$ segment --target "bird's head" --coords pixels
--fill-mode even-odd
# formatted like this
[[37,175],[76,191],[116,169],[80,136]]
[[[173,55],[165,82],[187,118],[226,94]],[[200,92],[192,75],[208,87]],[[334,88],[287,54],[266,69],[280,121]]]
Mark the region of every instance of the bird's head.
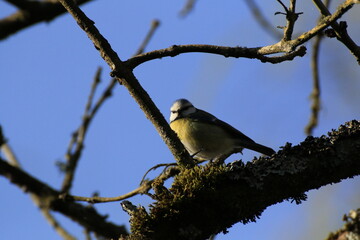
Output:
[[196,112],[196,108],[192,105],[192,103],[185,99],[177,99],[173,104],[170,109],[171,112],[170,117],[170,122],[172,122],[176,120],[176,119],[183,118],[191,114]]

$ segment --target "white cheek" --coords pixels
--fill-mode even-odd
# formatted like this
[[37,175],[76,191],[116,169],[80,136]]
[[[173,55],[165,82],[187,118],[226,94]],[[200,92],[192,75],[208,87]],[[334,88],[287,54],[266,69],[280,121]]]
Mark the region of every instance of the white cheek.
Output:
[[170,121],[171,123],[174,119],[175,120],[178,115],[178,113],[171,113],[170,116]]

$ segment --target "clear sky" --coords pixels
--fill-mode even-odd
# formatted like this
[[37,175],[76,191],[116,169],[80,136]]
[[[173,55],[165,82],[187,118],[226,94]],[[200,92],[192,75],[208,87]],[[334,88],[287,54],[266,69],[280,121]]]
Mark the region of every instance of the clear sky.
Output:
[[[69,15],[64,15],[48,23],[42,23],[20,32],[0,42],[0,123],[9,142],[25,170],[55,188],[60,188],[63,177],[55,165],[56,161],[63,160],[71,134],[79,126],[96,67],[103,66],[102,82],[96,95],[98,97],[109,81],[109,69],[84,33]],[[309,119],[311,103],[309,97],[312,87],[310,64],[311,45],[307,44],[309,54],[293,61],[275,65],[262,63],[258,60],[226,58],[208,54],[194,53],[148,62],[135,69],[135,75],[168,120],[171,102],[179,98],[186,98],[192,101],[197,107],[208,111],[237,128],[256,141],[277,150],[287,142],[295,145],[305,139],[304,128]],[[154,50],[180,44],[208,44],[255,47],[272,44],[277,41],[260,28],[243,1],[199,1],[194,11],[185,18],[178,17],[185,1],[113,1],[95,1],[82,7],[123,60],[129,58],[137,49],[147,32],[153,19],[159,19],[161,24],[146,50]],[[105,197],[122,195],[137,187],[144,173],[151,167],[159,163],[169,163],[175,160],[153,127],[124,88],[118,85],[113,96],[102,108],[91,125],[85,143],[85,148],[77,170],[72,195],[90,196],[95,190]],[[342,214],[360,206],[360,177],[309,192],[307,201],[300,205],[284,202],[268,208],[256,223],[237,224],[225,235],[221,235],[216,239],[322,239],[342,225]],[[321,46],[320,63],[322,102],[319,127],[314,131],[314,136],[320,136],[347,121],[359,118],[360,68],[347,49],[334,39],[326,39]],[[4,178],[0,178],[1,198],[0,203],[0,239],[61,239],[44,219],[27,194],[11,184]],[[129,218],[117,202],[96,205],[97,209],[115,223],[128,225]],[[299,33],[310,29],[317,19],[317,9],[310,5],[298,5],[298,11],[303,11],[294,32]],[[283,16],[273,14],[282,10],[276,1],[265,1],[263,10],[273,27],[285,24]],[[349,22],[349,33],[358,44],[360,40],[358,5],[345,17]],[[81,227],[56,214],[68,230],[80,239],[84,238]],[[152,201],[146,195],[129,199],[133,204],[146,206]],[[0,17],[6,16],[15,10],[5,3],[0,1]],[[237,155],[231,159],[251,160],[255,153],[245,149],[243,156]]]

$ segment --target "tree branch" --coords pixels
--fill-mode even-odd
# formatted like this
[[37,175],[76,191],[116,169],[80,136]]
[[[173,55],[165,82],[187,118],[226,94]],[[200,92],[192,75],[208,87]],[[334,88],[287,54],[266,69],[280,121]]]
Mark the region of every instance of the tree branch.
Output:
[[[280,0],[276,0],[282,5],[283,9],[284,7],[285,13],[281,13],[284,14],[286,16],[287,22],[286,27],[285,25],[284,30],[283,41],[288,41],[292,39],[292,35],[294,28],[295,23],[298,18],[299,15],[303,13],[296,13],[295,10],[296,4],[296,0],[290,0],[290,5],[288,9],[283,2]],[[274,14],[280,14],[280,12],[278,12]]]
[[[345,45],[355,57],[358,63],[359,65],[360,63],[360,48],[350,37],[347,32],[346,28],[347,28],[346,24],[341,25],[334,21],[334,22],[331,23],[331,26],[335,31],[337,39]],[[321,0],[313,0],[314,3],[324,17],[330,16],[331,14],[328,9]],[[359,0],[346,0],[343,4],[338,7],[337,12],[341,9],[345,10],[346,8],[350,8],[355,4],[359,4],[360,2]]]
[[[65,170],[66,174],[63,181],[62,186],[62,193],[68,193],[71,188],[75,173],[76,168],[81,156],[84,147],[84,143],[86,135],[88,128],[95,116],[98,111],[107,99],[112,96],[112,92],[115,86],[117,86],[117,80],[114,78],[112,78],[109,84],[103,92],[95,104],[93,106],[93,99],[95,91],[100,81],[101,69],[100,67],[96,73],[94,79],[82,119],[82,123],[78,128],[72,135],[65,157],[67,161],[66,163]],[[153,20],[149,31],[146,35],[143,41],[138,49],[135,54],[141,54],[149,42],[159,25],[160,24],[158,20]]]
[[[144,180],[144,177],[142,180],[139,187],[127,193],[120,196],[114,197],[99,197],[97,196],[93,197],[89,197],[77,196],[65,194],[61,195],[60,198],[68,200],[79,201],[83,201],[88,202],[93,204],[98,203],[102,203],[118,201],[124,200],[139,194],[147,194],[149,195],[148,191],[151,189],[153,183],[158,181],[162,181],[162,182],[178,174],[180,171],[179,167],[175,166],[178,164],[166,164],[167,168],[158,176],[155,179],[151,180]],[[168,166],[173,166],[171,167]]]
[[[21,1],[9,0],[7,1],[21,9],[19,11],[5,18],[0,20],[0,40],[2,40],[17,32],[37,23],[42,22],[48,22],[66,12],[64,8],[59,2],[53,1]],[[92,0],[77,0],[77,4],[81,5]]]
[[305,133],[308,135],[312,135],[312,133],[314,129],[318,124],[318,117],[321,105],[320,96],[321,91],[320,90],[320,83],[319,68],[318,63],[320,44],[322,39],[322,35],[318,35],[315,39],[314,43],[313,44],[313,48],[311,60],[311,64],[313,79],[313,89],[311,93],[310,97],[312,101],[311,110],[311,114],[310,119],[308,123],[305,128]]
[[106,217],[102,216],[93,208],[69,201],[65,201],[59,198],[60,193],[46,184],[38,180],[20,169],[9,164],[0,157],[0,174],[8,179],[26,192],[36,195],[41,201],[42,206],[57,212],[61,213],[88,229],[102,236],[109,238],[117,238],[121,235],[126,235],[128,234],[124,226],[119,226],[105,220]]
[[197,52],[204,53],[208,53],[212,54],[221,55],[225,57],[243,58],[258,59],[264,62],[277,63],[294,59],[294,57],[299,56],[303,56],[306,52],[306,48],[303,47],[290,52],[278,57],[268,57],[263,55],[278,53],[288,51],[288,46],[281,47],[279,42],[276,44],[264,47],[246,48],[248,47],[229,47],[213,45],[198,44],[182,45],[174,45],[168,48],[162,49],[157,50],[138,55],[129,59],[125,63],[131,68],[135,68],[145,62],[166,57],[174,57],[180,54]]
[[[348,0],[340,5],[335,13],[322,19],[322,21],[316,26],[310,30],[302,34],[297,39],[286,41],[282,40],[279,42],[269,46],[249,48],[243,47],[230,47],[211,45],[175,45],[171,47],[148,52],[131,58],[124,62],[129,68],[133,69],[145,62],[166,57],[173,57],[183,53],[198,52],[215,54],[224,56],[225,57],[232,57],[237,58],[241,57],[253,59],[258,59],[263,62],[278,63],[284,61],[291,60],[297,56],[304,56],[305,52],[305,47],[295,49],[315,36],[338,19],[350,9],[357,0]],[[282,56],[278,57],[266,57],[265,55],[277,54],[278,53],[286,53]]]
[[[318,124],[319,114],[321,106],[320,94],[321,94],[320,84],[319,63],[318,65],[319,59],[320,45],[323,38],[323,34],[318,34],[315,39],[313,43],[313,47],[311,59],[311,63],[313,82],[313,89],[311,94],[310,97],[312,101],[311,110],[311,114],[310,119],[308,123],[305,128],[305,132],[307,135],[311,135],[314,129]],[[328,7],[330,3],[330,0],[325,0],[324,3],[325,6]],[[320,22],[322,18],[322,17],[317,21]]]
[[77,201],[81,201],[88,202],[92,204],[99,203],[103,203],[119,201],[127,199],[136,195],[146,193],[151,189],[151,185],[152,181],[146,181],[137,188],[127,193],[120,196],[114,197],[97,197],[99,196],[91,197],[87,197],[71,195],[61,195],[60,198],[68,200]]
[[122,62],[116,52],[111,47],[107,40],[103,37],[95,26],[93,21],[91,20],[76,6],[72,0],[59,0],[67,10],[74,18],[78,24],[86,33],[100,53],[101,57],[105,60],[112,70],[112,74],[119,82],[121,84],[127,88],[130,94],[135,100],[143,111],[148,119],[152,122],[158,132],[176,159],[180,166],[187,168],[195,165],[194,161],[189,155],[174,132],[171,130],[169,125],[146,91],[142,87],[130,68]]
[[86,135],[88,128],[95,116],[99,109],[103,104],[111,95],[111,91],[117,82],[111,81],[106,89],[93,107],[93,98],[97,87],[101,80],[100,77],[102,69],[98,68],[95,75],[91,88],[87,103],[86,104],[84,113],[82,118],[82,122],[78,129],[73,133],[70,141],[68,147],[65,157],[66,158],[65,175],[62,185],[61,191],[64,193],[68,193],[72,185],[77,165],[82,153],[84,147],[84,143]]
[[206,239],[212,234],[221,232],[238,222],[245,223],[256,220],[267,207],[285,200],[291,200],[299,203],[307,198],[304,192],[337,182],[360,174],[360,122],[354,120],[343,125],[329,133],[328,135],[317,138],[309,137],[299,145],[292,147],[288,143],[283,149],[270,158],[259,158],[244,165],[241,161],[217,167],[209,165],[196,167],[182,171],[177,175],[171,188],[167,189],[162,185],[154,187],[155,193],[154,197],[158,199],[148,213],[141,211],[135,211],[131,219],[132,235],[127,239]]
[[184,5],[183,9],[181,9],[180,13],[179,13],[181,17],[185,17],[192,11],[193,11],[195,6],[196,0],[187,0],[185,6]]

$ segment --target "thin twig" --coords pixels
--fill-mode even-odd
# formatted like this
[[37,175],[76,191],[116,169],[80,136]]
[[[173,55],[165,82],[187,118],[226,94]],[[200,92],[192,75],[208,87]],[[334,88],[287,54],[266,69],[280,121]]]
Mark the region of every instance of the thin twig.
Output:
[[285,4],[280,0],[277,0],[285,10],[285,13],[280,12],[276,12],[275,15],[278,14],[282,14],[286,16],[287,23],[285,27],[284,28],[284,32],[282,41],[288,41],[292,39],[292,35],[294,28],[295,23],[298,18],[299,15],[303,13],[302,12],[298,13],[295,12],[296,2],[296,0],[290,0],[290,5],[288,9]]
[[300,13],[296,13],[295,10],[296,4],[296,0],[290,0],[290,5],[286,16],[287,18],[287,26],[285,27],[284,34],[284,41],[287,41],[292,39],[292,35],[294,28],[295,23],[298,18],[299,14],[302,14]]
[[261,27],[273,37],[278,40],[281,39],[282,35],[279,31],[271,25],[269,20],[267,19],[266,18],[260,8],[256,3],[255,0],[245,0],[245,2],[251,11],[254,17]]
[[322,35],[318,35],[315,39],[315,40],[313,44],[313,49],[312,53],[311,64],[313,79],[313,88],[312,92],[310,96],[312,101],[311,110],[311,116],[309,121],[306,127],[305,128],[305,133],[308,135],[312,135],[312,133],[314,129],[318,124],[318,117],[320,109],[320,80],[319,73],[318,58],[321,40],[322,39]]
[[[347,32],[346,25],[346,24],[341,25],[336,22],[337,21],[332,21],[330,25],[335,31],[337,39],[345,45],[350,51],[354,56],[359,64],[360,64],[360,48],[350,37]],[[324,17],[330,16],[331,14],[327,7],[324,4],[321,0],[313,0],[314,3]],[[337,11],[339,11],[339,8],[344,8],[345,5],[347,8],[351,8],[354,4],[359,4],[360,2],[359,0],[346,0],[345,2],[338,7]]]
[[[160,181],[164,181],[174,176],[179,173],[179,169],[180,170],[178,166],[174,166],[170,168],[166,168],[159,176],[152,180],[144,180],[139,187],[126,194],[120,196],[114,197],[86,197],[78,196],[63,194],[59,197],[62,199],[66,200],[81,201],[88,202],[92,204],[101,203],[120,201],[124,200],[136,195],[141,194],[147,194],[148,192],[151,188],[153,183],[158,180]],[[164,164],[168,167],[172,165],[178,165],[176,164]]]
[[284,8],[285,12],[286,15],[288,13],[288,9],[284,3],[280,0],[277,0],[278,3]]
[[63,199],[77,201],[81,201],[88,202],[93,204],[98,203],[102,203],[120,201],[129,198],[138,194],[142,194],[147,192],[147,191],[151,189],[151,185],[152,181],[144,181],[142,185],[135,189],[123,195],[115,197],[96,197],[98,196],[92,197],[87,197],[71,195],[61,195],[60,198]]
[[[198,52],[215,54],[224,56],[225,57],[232,57],[237,58],[242,57],[247,58],[258,59],[263,62],[278,63],[284,61],[290,60],[297,56],[304,56],[304,49],[298,52],[298,55],[294,55],[294,51],[301,45],[311,39],[345,14],[349,10],[350,10],[356,0],[348,0],[341,4],[340,4],[336,11],[331,15],[324,17],[320,23],[308,31],[305,32],[295,39],[287,41],[282,41],[268,46],[251,48],[241,47],[230,47],[211,45],[204,45],[200,44],[196,45],[175,45],[168,48],[153,51],[138,55],[127,60],[126,65],[133,69],[145,62],[166,57],[173,57],[183,53]],[[274,57],[274,58],[264,56],[267,55],[276,54],[277,53],[286,53],[280,58]]]
[[178,164],[176,163],[172,163],[168,164],[158,164],[152,167],[148,170],[146,172],[140,182],[140,185],[142,185],[146,177],[149,172],[156,169],[160,167],[164,167],[175,166]]
[[100,75],[101,77],[102,68],[100,67],[99,66],[95,74],[94,80],[92,84],[90,93],[88,99],[85,109],[84,117],[89,114],[92,105],[94,96],[98,85],[101,81]]
[[[75,172],[77,165],[82,153],[82,150],[84,146],[84,142],[88,127],[92,120],[98,109],[94,106],[91,112],[90,111],[92,104],[94,94],[98,85],[100,81],[101,67],[96,72],[89,96],[86,105],[83,116],[83,121],[77,131],[73,135],[68,146],[67,152],[65,156],[67,161],[66,172],[63,182],[61,191],[65,193],[69,192],[70,188],[71,188]],[[103,94],[99,100],[97,104],[101,104],[105,99],[109,97],[108,94]],[[99,103],[100,99],[102,101]]]
[[186,17],[192,10],[193,12],[193,10],[195,6],[196,0],[187,0],[186,4],[185,5],[182,10],[181,10],[179,14],[180,14],[181,17]]
[[[314,40],[312,53],[311,64],[313,80],[313,88],[312,92],[310,96],[312,101],[311,110],[311,116],[309,121],[306,127],[305,128],[305,133],[308,135],[312,135],[314,128],[318,125],[319,117],[319,113],[321,106],[320,94],[321,94],[320,88],[320,84],[319,65],[318,66],[319,58],[320,44],[323,38],[323,34],[318,34]],[[327,9],[330,3],[330,1],[329,0],[325,0],[324,5]],[[321,21],[322,17],[320,17],[318,21],[319,22]]]
[[[93,97],[97,87],[101,80],[100,81],[101,68],[98,68],[94,78],[88,100],[86,104],[85,111],[83,117],[83,121],[77,130],[73,134],[68,146],[67,152],[65,157],[67,161],[66,174],[63,181],[62,188],[62,193],[68,193],[71,187],[75,172],[77,164],[81,156],[82,151],[85,138],[88,128],[96,114],[103,104],[108,98],[112,96],[112,92],[114,88],[117,84],[117,79],[113,78],[111,80],[94,106],[92,106],[93,101]],[[139,48],[134,55],[142,53],[147,45],[154,34],[159,25],[159,20],[153,20],[149,31]]]
[[138,49],[135,53],[134,56],[139,54],[143,53],[145,49],[149,43],[149,42],[153,36],[156,30],[160,25],[160,21],[156,19],[154,19],[151,24],[151,27],[143,41]]

